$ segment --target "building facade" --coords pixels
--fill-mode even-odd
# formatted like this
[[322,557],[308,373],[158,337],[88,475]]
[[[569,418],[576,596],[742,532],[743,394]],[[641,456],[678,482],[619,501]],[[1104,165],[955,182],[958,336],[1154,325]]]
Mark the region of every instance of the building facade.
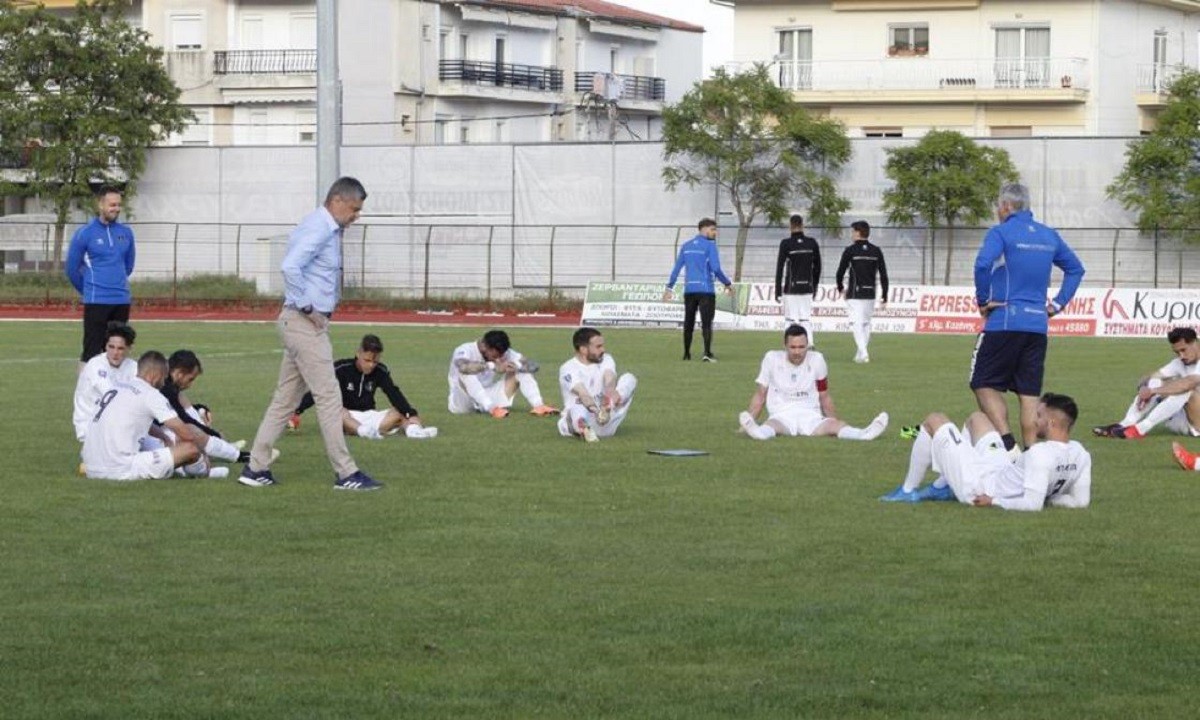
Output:
[[1166,100],[1165,87],[1181,66],[1197,68],[1200,36],[1200,2],[1191,0],[910,0],[735,0],[735,70],[753,63],[767,63],[777,83],[791,91],[798,102],[843,121],[852,136],[906,137],[922,135],[933,128],[957,130],[976,137],[1035,136],[1129,136],[1150,131]]

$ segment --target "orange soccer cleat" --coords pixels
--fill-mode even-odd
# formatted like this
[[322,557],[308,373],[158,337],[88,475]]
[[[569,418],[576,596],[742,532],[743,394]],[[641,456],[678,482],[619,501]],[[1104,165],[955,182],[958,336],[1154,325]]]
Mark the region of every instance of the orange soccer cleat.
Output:
[[1197,471],[1200,467],[1197,463],[1198,456],[1194,453],[1189,452],[1178,442],[1172,442],[1172,449],[1174,456],[1178,463],[1186,470]]
[[301,421],[301,417],[299,413],[294,413],[289,418],[287,422],[287,430],[290,432],[295,432],[299,429]]
[[556,415],[560,413],[559,409],[552,406],[546,405],[543,404],[535,407],[530,410],[530,414],[541,417]]

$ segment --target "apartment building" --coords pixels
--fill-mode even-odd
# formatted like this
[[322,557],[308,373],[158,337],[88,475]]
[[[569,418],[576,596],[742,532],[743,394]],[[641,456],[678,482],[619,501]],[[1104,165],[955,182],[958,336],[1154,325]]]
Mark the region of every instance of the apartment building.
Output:
[[1200,36],[1200,1],[1192,0],[751,0],[735,0],[735,69],[754,63],[768,64],[776,81],[812,110],[843,120],[852,136],[911,137],[937,129],[953,129],[978,137],[1029,136],[1131,136],[1151,130],[1166,100],[1165,87],[1181,66],[1197,68]]

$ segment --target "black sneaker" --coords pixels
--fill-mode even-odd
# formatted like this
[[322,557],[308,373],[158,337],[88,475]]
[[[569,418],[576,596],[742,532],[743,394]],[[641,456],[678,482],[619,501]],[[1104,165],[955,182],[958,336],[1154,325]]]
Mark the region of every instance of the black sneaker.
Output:
[[1113,424],[1105,425],[1093,427],[1092,431],[1095,436],[1102,437],[1114,437],[1114,433],[1123,427],[1118,423]]
[[243,468],[241,474],[237,477],[237,482],[243,485],[251,487],[265,487],[277,484],[277,480],[273,476],[270,470],[256,471],[251,470],[248,465]]
[[705,354],[702,359],[703,362],[710,362],[714,363],[718,361],[714,354]]
[[362,491],[368,491],[380,489],[384,486],[361,471],[356,471],[351,475],[339,480],[334,483],[334,489],[339,490]]

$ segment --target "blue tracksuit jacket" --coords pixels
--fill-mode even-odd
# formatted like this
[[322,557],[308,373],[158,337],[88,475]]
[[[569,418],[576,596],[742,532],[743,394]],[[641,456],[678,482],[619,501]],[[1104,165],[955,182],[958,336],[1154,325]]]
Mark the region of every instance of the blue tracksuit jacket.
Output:
[[84,304],[104,304],[121,305],[132,303],[128,279],[135,266],[135,249],[133,232],[128,226],[118,223],[105,224],[95,217],[91,222],[78,229],[71,240],[65,267],[66,276],[79,293]]
[[686,276],[684,293],[694,293],[715,294],[713,274],[725,285],[732,284],[722,270],[716,243],[704,236],[698,234],[681,246],[678,256],[667,283],[668,290],[673,288],[682,269],[686,268]]

